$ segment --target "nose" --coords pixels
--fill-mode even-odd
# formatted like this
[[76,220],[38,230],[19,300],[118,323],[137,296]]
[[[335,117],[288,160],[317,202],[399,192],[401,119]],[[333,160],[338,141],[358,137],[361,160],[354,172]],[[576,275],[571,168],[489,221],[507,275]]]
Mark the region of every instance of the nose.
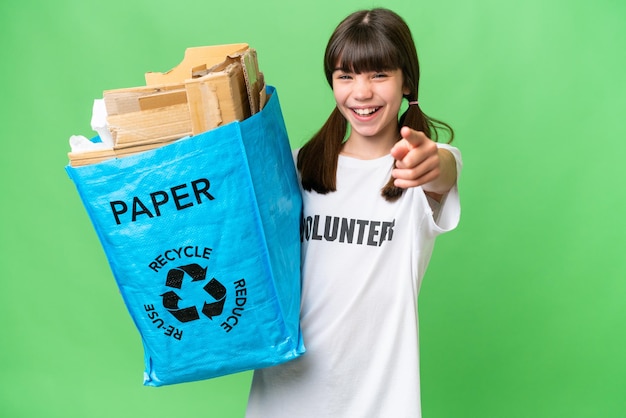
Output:
[[353,87],[353,95],[354,99],[362,101],[362,100],[366,100],[371,98],[373,93],[372,92],[371,80],[367,75],[363,74],[359,74],[355,77],[355,81]]

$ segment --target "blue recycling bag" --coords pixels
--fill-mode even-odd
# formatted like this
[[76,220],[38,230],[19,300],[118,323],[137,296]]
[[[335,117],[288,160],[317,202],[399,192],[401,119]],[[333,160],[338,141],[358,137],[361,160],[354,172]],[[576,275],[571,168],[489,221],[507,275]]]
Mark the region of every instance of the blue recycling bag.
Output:
[[144,385],[157,386],[206,379],[232,373],[275,365],[296,358],[304,352],[299,323],[300,279],[300,249],[299,226],[302,204],[291,152],[277,94],[273,87],[267,86],[269,100],[263,110],[241,122],[234,122],[210,131],[146,152],[82,167],[66,167],[95,228],[127,308],[141,336],[145,355]]

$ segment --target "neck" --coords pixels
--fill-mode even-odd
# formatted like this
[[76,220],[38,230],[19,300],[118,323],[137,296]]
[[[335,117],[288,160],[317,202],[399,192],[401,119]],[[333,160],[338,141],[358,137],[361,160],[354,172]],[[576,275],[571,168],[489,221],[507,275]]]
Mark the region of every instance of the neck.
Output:
[[389,154],[391,149],[397,141],[398,139],[392,137],[382,140],[383,139],[366,138],[350,135],[346,142],[343,145],[341,152],[342,155],[364,160],[375,159]]

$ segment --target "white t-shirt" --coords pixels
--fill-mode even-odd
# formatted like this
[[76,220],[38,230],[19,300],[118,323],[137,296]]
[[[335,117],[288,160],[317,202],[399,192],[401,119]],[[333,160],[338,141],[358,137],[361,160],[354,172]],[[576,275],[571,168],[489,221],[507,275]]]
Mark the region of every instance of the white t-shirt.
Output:
[[[302,281],[301,323],[306,353],[299,358],[278,366],[255,371],[247,411],[247,417],[275,418],[279,417],[300,418],[421,417],[419,368],[417,298],[421,282],[430,258],[436,236],[457,226],[460,214],[459,196],[456,186],[446,195],[435,216],[422,188],[407,189],[398,201],[391,203],[381,197],[380,190],[389,179],[394,159],[389,155],[375,160],[360,160],[340,155],[337,173],[337,191],[323,195],[313,192],[303,192],[304,209],[302,227]],[[461,168],[461,156],[457,149],[444,144],[439,144],[455,153],[458,174]]]

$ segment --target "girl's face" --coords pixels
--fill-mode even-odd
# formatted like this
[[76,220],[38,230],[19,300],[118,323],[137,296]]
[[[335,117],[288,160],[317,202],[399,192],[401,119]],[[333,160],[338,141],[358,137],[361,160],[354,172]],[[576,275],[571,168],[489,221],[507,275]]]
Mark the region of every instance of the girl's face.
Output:
[[333,72],[332,79],[333,92],[339,110],[351,125],[351,130],[349,140],[353,139],[388,142],[390,147],[399,139],[398,127],[398,115],[404,94],[410,93],[403,87],[403,75],[400,69],[375,72],[356,73],[343,71],[339,68]]

